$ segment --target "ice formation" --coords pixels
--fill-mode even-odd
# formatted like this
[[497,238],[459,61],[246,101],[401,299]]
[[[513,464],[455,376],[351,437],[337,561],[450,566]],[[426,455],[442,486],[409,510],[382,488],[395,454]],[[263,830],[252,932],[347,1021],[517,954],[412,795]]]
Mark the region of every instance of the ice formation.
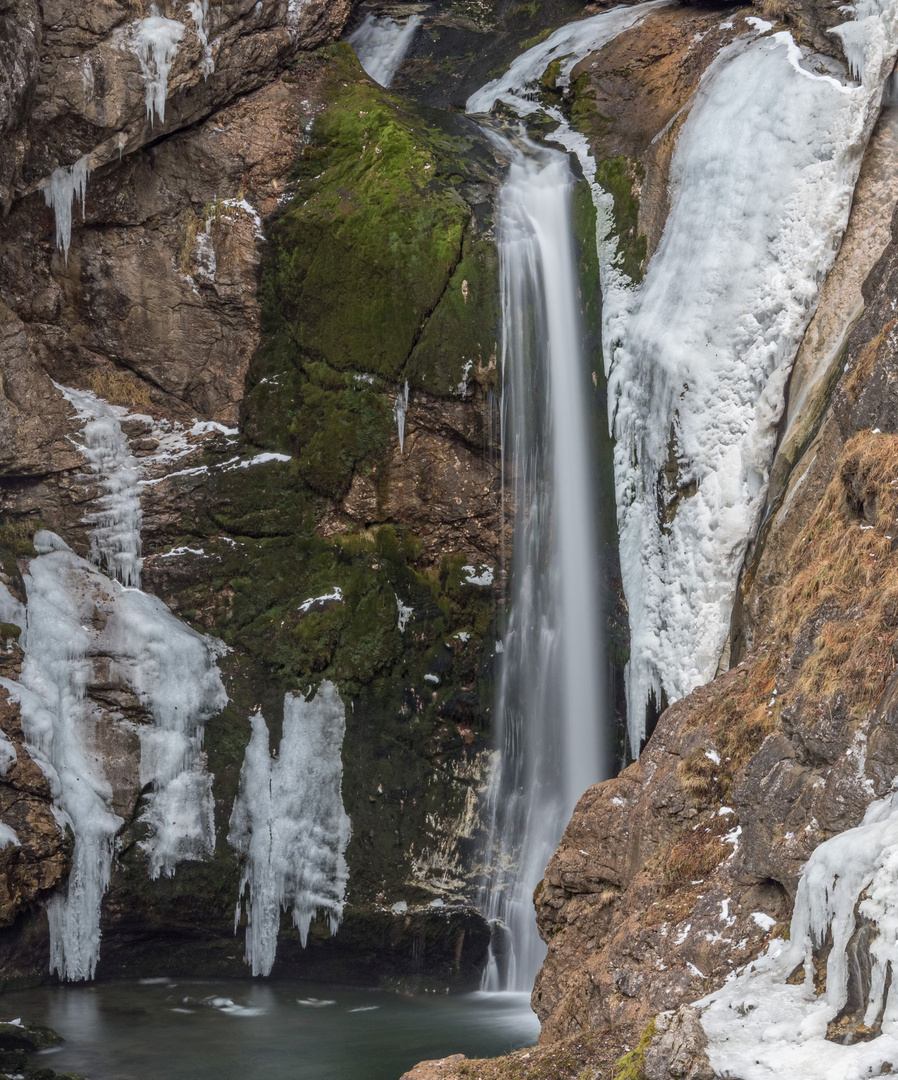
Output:
[[631,746],[639,749],[648,701],[675,700],[714,676],[726,638],[738,575],[763,502],[791,364],[846,225],[863,146],[878,110],[881,86],[853,88],[810,72],[790,35],[786,32],[731,47],[705,79],[680,135],[671,168],[670,212],[662,239],[642,286],[632,291],[612,273],[605,274],[605,350],[613,428],[623,579],[630,613],[632,649],[627,688]]
[[209,11],[209,0],[190,0],[187,7],[195,25],[196,34],[203,51],[203,55],[200,65],[205,79],[215,71],[215,65],[209,35],[208,15]]
[[235,917],[235,932],[245,904],[247,918],[246,955],[254,975],[268,975],[274,963],[282,908],[292,907],[292,918],[305,948],[312,919],[321,914],[327,917],[331,933],[335,933],[341,922],[348,871],[344,855],[350,836],[350,822],[343,808],[341,748],[345,731],[345,709],[335,685],[325,681],[313,697],[285,694],[282,736],[277,757],[271,757],[268,727],[261,712],[251,717],[252,733],[241,772],[239,793],[230,820],[229,842],[245,859]]
[[72,165],[59,167],[51,175],[44,188],[45,204],[54,211],[55,221],[55,241],[57,249],[63,252],[66,263],[71,240],[73,205],[76,198],[80,201],[82,217],[84,217],[86,186],[90,168],[90,155],[84,155]]
[[582,58],[601,48],[625,30],[638,23],[651,11],[668,5],[669,0],[650,0],[646,3],[612,9],[586,19],[573,22],[555,31],[544,41],[517,57],[505,74],[487,84],[469,98],[465,106],[468,113],[488,113],[499,100],[507,104],[524,116],[541,109],[539,81],[550,64],[559,60],[558,86],[568,86],[570,73]]
[[[894,904],[898,886],[898,794],[871,804],[861,825],[827,840],[815,850],[801,874],[788,941],[774,940],[762,957],[714,993],[696,1003],[709,1042],[708,1056],[717,1076],[738,1076],[743,1080],[862,1080],[881,1073],[884,1065],[898,1061],[898,913]],[[851,999],[867,1029],[869,1040],[847,1045],[826,1039],[827,1025],[842,1012]],[[819,996],[815,993],[813,952],[831,940],[832,947],[826,962],[826,991]],[[804,981],[790,983],[785,980],[803,965]]]
[[185,26],[180,22],[154,14],[147,18],[137,21],[132,27],[130,47],[138,58],[145,87],[146,114],[151,125],[158,116],[158,120],[164,123],[170,69],[185,33]]
[[[215,662],[215,644],[186,627],[157,599],[104,576],[51,532],[39,532],[33,540],[39,553],[24,576],[27,599],[20,642],[25,655],[19,682],[0,680],[20,705],[27,748],[49,778],[59,822],[71,826],[75,840],[72,871],[66,888],[47,903],[51,937],[51,970],[72,981],[92,978],[100,950],[100,905],[110,877],[114,838],[123,823],[111,808],[112,790],[96,748],[104,715],[86,693],[97,678],[133,690],[153,721],[139,726],[141,784],[151,786],[143,818],[151,828],[145,843],[152,875],[171,873],[179,859],[200,857],[212,851],[211,791],[202,750],[202,724],[225,704],[226,697]],[[96,673],[95,657],[110,657],[108,672]]]
[[[762,506],[790,367],[844,230],[861,158],[896,54],[893,20],[869,2],[857,25],[833,31],[862,42],[864,83],[856,87],[814,72],[788,32],[758,38],[770,25],[758,19],[752,31],[724,49],[704,75],[678,139],[670,173],[670,211],[661,242],[642,283],[635,288],[616,266],[616,244],[600,236],[603,300],[603,345],[609,380],[609,414],[615,441],[615,472],[623,582],[630,615],[631,651],[627,690],[630,745],[639,750],[650,701],[676,700],[715,674],[726,639],[738,575]],[[485,111],[500,99],[525,114],[538,109],[538,81],[550,60],[561,59],[559,85],[564,85],[578,60],[659,5],[653,3],[610,11],[562,29],[515,61],[508,73],[469,99],[468,111]],[[549,110],[560,126],[553,137],[578,154],[593,188],[601,221],[610,222],[608,196],[598,188],[586,140],[570,129],[557,109]]]
[[403,388],[401,388],[394,402],[393,413],[394,419],[397,425],[397,429],[400,448],[400,453],[404,453],[405,422],[409,400],[409,385],[406,380]]
[[128,586],[140,586],[141,562],[141,517],[140,492],[141,469],[137,460],[131,453],[129,443],[122,430],[121,421],[128,413],[124,408],[111,405],[89,391],[81,391],[59,386],[62,393],[74,408],[79,419],[87,421],[82,430],[82,441],[75,444],[84,455],[103,493],[95,501],[96,509],[88,513],[85,522],[90,525],[91,559],[96,565],[104,565],[110,574]]
[[14,747],[5,732],[0,731],[0,777],[5,776],[8,772],[17,762],[17,755]]
[[346,39],[353,47],[362,66],[368,75],[382,86],[389,88],[398,69],[405,58],[421,20],[420,16],[414,14],[404,24],[387,17],[381,18],[368,14],[359,26]]

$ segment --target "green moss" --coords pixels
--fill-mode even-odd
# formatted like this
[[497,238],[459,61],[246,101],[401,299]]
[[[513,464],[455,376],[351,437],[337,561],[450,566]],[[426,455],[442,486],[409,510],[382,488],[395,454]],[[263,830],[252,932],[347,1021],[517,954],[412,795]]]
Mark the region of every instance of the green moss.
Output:
[[497,389],[496,353],[499,321],[498,266],[497,249],[493,243],[467,236],[459,263],[439,305],[424,326],[405,371],[410,383],[433,394],[443,396],[456,393],[465,382],[471,385],[476,382]]
[[[315,122],[314,145],[306,150],[298,167],[296,196],[270,232],[275,257],[269,263],[266,285],[277,297],[277,313],[284,321],[283,331],[300,354],[319,357],[339,371],[368,371],[397,380],[426,315],[435,308],[460,257],[470,212],[456,193],[438,182],[447,166],[444,147],[418,117],[380,88],[360,78],[354,55],[345,44],[336,51],[329,86],[334,102]],[[349,275],[355,285],[351,293],[344,292]]]
[[[349,851],[350,903],[370,903],[381,893],[413,897],[411,852],[430,850],[438,824],[462,812],[468,794],[453,764],[483,749],[491,702],[495,593],[465,583],[460,552],[435,568],[418,566],[423,540],[400,522],[369,528],[351,525],[340,504],[356,476],[368,476],[378,496],[387,492],[396,433],[392,407],[400,381],[436,396],[457,395],[459,383],[494,386],[498,320],[498,268],[483,191],[494,161],[464,121],[415,111],[366,79],[347,46],[327,49],[326,107],[294,171],[295,196],[270,226],[262,277],[262,344],[250,367],[243,420],[249,441],[291,457],[249,469],[213,469],[190,531],[208,554],[178,595],[178,614],[201,613],[204,627],[228,644],[228,707],[205,727],[205,745],[214,782],[218,835],[225,838],[254,710],[260,706],[277,747],[285,693],[307,693],[325,679],[336,681],[347,707],[343,791],[354,832]],[[223,841],[196,888],[211,898],[236,890],[232,855]],[[414,611],[401,633],[397,600]]]
[[602,188],[611,195],[613,200],[614,232],[618,242],[618,254],[617,265],[635,284],[643,279],[647,248],[647,238],[638,232],[639,199],[634,193],[634,187],[644,176],[644,170],[640,164],[622,155],[600,161],[597,167],[596,179]]
[[21,628],[17,625],[13,623],[0,621],[0,643],[4,643],[10,639],[18,641],[21,634]]
[[637,1046],[631,1051],[619,1059],[613,1067],[612,1080],[645,1080],[645,1051],[655,1035],[656,1029],[654,1018],[642,1032]]

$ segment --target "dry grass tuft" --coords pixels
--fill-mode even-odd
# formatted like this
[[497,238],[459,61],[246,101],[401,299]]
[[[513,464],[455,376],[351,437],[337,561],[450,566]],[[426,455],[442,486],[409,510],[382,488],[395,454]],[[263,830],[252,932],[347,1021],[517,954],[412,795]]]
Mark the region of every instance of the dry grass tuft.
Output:
[[145,383],[130,373],[112,369],[95,369],[90,373],[89,382],[93,393],[112,404],[126,407],[132,410],[149,408],[151,403],[149,389]]
[[791,654],[803,627],[819,613],[827,616],[806,661],[801,665],[791,696],[802,694],[818,699],[843,691],[854,716],[863,716],[875,705],[895,665],[891,650],[898,622],[898,436],[860,432],[845,446],[840,465],[806,531],[791,550],[790,561],[797,571],[783,589],[774,624],[778,648]]

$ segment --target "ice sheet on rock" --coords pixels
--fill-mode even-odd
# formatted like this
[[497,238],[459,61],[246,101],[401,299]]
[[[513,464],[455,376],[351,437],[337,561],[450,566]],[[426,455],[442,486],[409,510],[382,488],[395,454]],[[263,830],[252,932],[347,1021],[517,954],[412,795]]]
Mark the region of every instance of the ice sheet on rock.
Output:
[[77,197],[81,205],[82,221],[84,216],[87,180],[91,169],[89,155],[84,155],[71,166],[61,166],[52,173],[44,188],[45,204],[54,211],[55,221],[55,241],[57,249],[63,252],[66,263],[70,246],[72,225],[73,205]]
[[215,64],[209,39],[209,0],[190,0],[187,6],[188,11],[195,25],[195,30],[203,52],[200,66],[205,79],[215,71]]
[[303,613],[308,612],[314,605],[328,601],[343,602],[343,591],[339,586],[335,586],[330,592],[314,597],[306,599],[299,604],[297,610]]
[[341,751],[345,728],[345,710],[335,685],[325,681],[310,700],[293,694],[285,695],[283,729],[278,755],[272,759],[267,724],[260,712],[251,717],[252,732],[241,772],[239,793],[230,820],[229,842],[245,858],[235,918],[235,932],[244,906],[247,914],[246,955],[254,975],[269,975],[275,960],[281,909],[290,907],[304,947],[313,917],[325,915],[333,934],[340,925],[348,872],[344,854],[350,835],[350,822],[343,808]]
[[481,564],[478,568],[473,565],[466,565],[462,566],[462,571],[466,574],[464,579],[467,584],[479,586],[489,586],[493,584],[494,578],[494,568],[485,564]]
[[12,595],[5,583],[0,582],[0,622],[5,622],[23,628],[25,617],[25,606]]
[[142,513],[140,501],[140,483],[142,472],[139,462],[131,453],[129,442],[122,430],[121,421],[128,413],[123,407],[111,405],[91,392],[56,386],[74,408],[79,419],[86,421],[82,431],[82,441],[74,443],[84,455],[103,494],[93,502],[97,509],[90,511],[84,519],[90,526],[91,560],[98,565],[104,565],[110,574],[128,586],[140,587]]
[[202,747],[204,724],[225,706],[227,698],[216,661],[223,647],[213,639],[199,634],[176,618],[160,599],[137,590],[121,590],[108,626],[109,644],[117,658],[114,670],[134,690],[154,721],[138,729],[141,747],[140,782],[151,787],[141,819],[150,827],[150,836],[139,844],[148,855],[150,876],[171,875],[181,861],[209,856],[214,848],[212,784]]
[[131,33],[130,48],[138,58],[145,87],[146,113],[148,121],[153,124],[156,117],[164,123],[168,87],[168,79],[171,67],[185,33],[185,27],[181,22],[156,15],[134,22]]
[[398,596],[394,594],[396,600],[398,616],[397,627],[400,633],[403,633],[410,619],[414,612],[414,607],[404,604]]
[[20,680],[0,682],[20,704],[23,730],[29,751],[48,777],[58,821],[71,826],[74,836],[73,868],[66,888],[47,903],[51,937],[51,969],[67,980],[91,979],[100,951],[100,905],[109,882],[114,838],[123,821],[111,810],[112,791],[95,748],[98,723],[109,722],[85,693],[94,676],[93,657],[110,657],[108,678],[135,691],[153,722],[139,725],[141,783],[150,787],[143,818],[151,832],[142,845],[148,853],[151,874],[170,873],[179,860],[210,854],[213,845],[211,785],[202,750],[202,724],[225,704],[226,697],[215,662],[218,647],[177,620],[160,600],[104,576],[53,534],[40,531],[33,540],[40,556],[32,560],[24,578],[28,600],[21,643],[25,655]]
[[674,152],[669,188],[671,208],[661,241],[641,286],[634,290],[607,266],[603,279],[605,356],[609,371],[609,407],[615,439],[615,470],[623,579],[630,615],[632,647],[627,692],[631,747],[639,749],[649,700],[676,700],[714,676],[727,633],[738,574],[763,503],[789,369],[846,225],[862,151],[878,109],[880,88],[848,88],[829,76],[817,76],[797,63],[798,48],[787,32],[727,48],[702,81]]
[[17,762],[17,754],[15,748],[4,731],[0,731],[0,777],[5,776],[8,772]]
[[0,821],[0,851],[9,846],[21,846],[16,832],[9,826]]
[[[775,940],[761,958],[714,993],[697,1003],[709,1042],[708,1057],[717,1075],[736,1075],[745,1080],[863,1080],[880,1074],[883,1064],[898,1061],[898,986],[894,978],[898,955],[898,795],[871,804],[861,825],[820,844],[807,862],[799,882],[789,941]],[[849,959],[850,944],[861,920],[868,920],[873,929],[869,946],[869,992],[864,1023],[871,1028],[881,1021],[881,1034],[851,1046],[825,1039],[828,1024],[846,1005],[850,968],[859,971],[865,958]],[[832,946],[826,961],[826,992],[816,996],[812,953],[831,936]],[[786,979],[804,964],[805,981],[791,986]]]
[[51,551],[32,561],[25,579],[29,602],[21,643],[25,654],[19,682],[0,681],[20,704],[23,731],[29,751],[49,778],[53,800],[75,835],[72,868],[65,892],[54,895],[47,906],[50,929],[51,969],[64,979],[77,980],[92,978],[99,953],[101,900],[109,881],[114,836],[123,822],[110,810],[111,790],[93,746],[99,712],[84,696],[90,673],[89,656],[92,650],[94,604],[89,583],[96,576],[106,590],[114,584],[68,550],[55,550],[37,534],[38,548]]
[[370,77],[384,87],[390,86],[410,47],[415,34],[421,23],[421,17],[415,14],[402,24],[389,17],[377,17],[369,13],[362,22],[346,39],[353,47],[363,68]]

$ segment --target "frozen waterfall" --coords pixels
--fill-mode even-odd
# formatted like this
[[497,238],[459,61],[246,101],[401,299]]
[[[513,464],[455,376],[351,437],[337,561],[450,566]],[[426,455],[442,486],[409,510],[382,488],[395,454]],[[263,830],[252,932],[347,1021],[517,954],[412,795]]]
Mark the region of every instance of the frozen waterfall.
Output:
[[499,203],[503,371],[502,444],[507,474],[513,477],[516,518],[509,611],[496,713],[501,754],[490,794],[492,822],[488,862],[493,867],[482,904],[494,927],[494,958],[486,977],[487,989],[529,990],[545,951],[537,932],[531,897],[579,796],[591,784],[609,775],[608,724],[603,669],[606,661],[597,596],[597,544],[588,409],[592,397],[588,364],[584,359],[571,221],[572,172],[565,155],[527,143],[516,146],[501,140],[512,161]]
[[670,174],[670,211],[661,241],[642,284],[635,290],[608,264],[603,278],[605,358],[609,369],[609,404],[616,443],[615,464],[623,582],[630,614],[631,650],[627,689],[631,747],[639,752],[650,702],[678,699],[715,676],[726,640],[738,577],[764,501],[790,367],[844,232],[864,146],[878,112],[882,85],[894,59],[894,48],[878,58],[874,85],[855,87],[813,72],[789,33],[783,32],[726,48],[703,80],[677,143]]
[[[134,731],[120,715],[106,715],[88,694],[93,683],[132,690],[147,713],[148,722],[137,726],[140,749],[140,785],[149,788],[142,817],[151,833],[141,844],[148,856],[151,877],[172,873],[179,860],[210,855],[213,845],[211,781],[202,749],[203,723],[224,706],[226,697],[216,664],[217,644],[184,625],[156,598],[107,578],[50,532],[38,532],[33,540],[38,553],[24,577],[28,603],[21,614],[24,659],[19,682],[0,678],[0,682],[20,704],[23,728],[29,751],[48,777],[59,822],[72,828],[75,840],[72,871],[65,891],[56,894],[48,904],[51,939],[51,969],[68,980],[92,979],[100,951],[100,906],[110,879],[114,838],[124,822],[112,809],[113,791],[98,750],[106,725]],[[98,670],[98,658],[108,658],[108,666]]]
[[274,964],[282,909],[292,905],[292,918],[305,948],[313,918],[326,915],[332,935],[340,925],[348,873],[344,853],[350,837],[350,824],[342,802],[342,744],[345,731],[345,709],[335,684],[325,681],[313,697],[285,694],[282,736],[276,758],[271,756],[268,727],[261,712],[251,717],[252,732],[241,772],[239,793],[231,815],[229,842],[245,859],[235,917],[235,932],[245,903],[247,918],[245,953],[254,975],[269,975]]
[[141,469],[122,430],[121,421],[127,414],[127,410],[119,406],[113,406],[89,391],[82,391],[56,385],[68,402],[75,408],[78,419],[86,421],[82,431],[82,442],[73,441],[86,458],[102,493],[95,501],[97,508],[87,515],[85,522],[90,525],[91,559],[96,565],[104,565],[108,572],[126,585],[139,587],[141,570],[141,534],[142,514],[140,502]]
[[380,18],[368,14],[359,26],[347,36],[347,41],[352,45],[363,68],[370,77],[384,87],[390,86],[397,71],[405,58],[421,20],[420,16],[414,14],[404,24],[389,18]]

